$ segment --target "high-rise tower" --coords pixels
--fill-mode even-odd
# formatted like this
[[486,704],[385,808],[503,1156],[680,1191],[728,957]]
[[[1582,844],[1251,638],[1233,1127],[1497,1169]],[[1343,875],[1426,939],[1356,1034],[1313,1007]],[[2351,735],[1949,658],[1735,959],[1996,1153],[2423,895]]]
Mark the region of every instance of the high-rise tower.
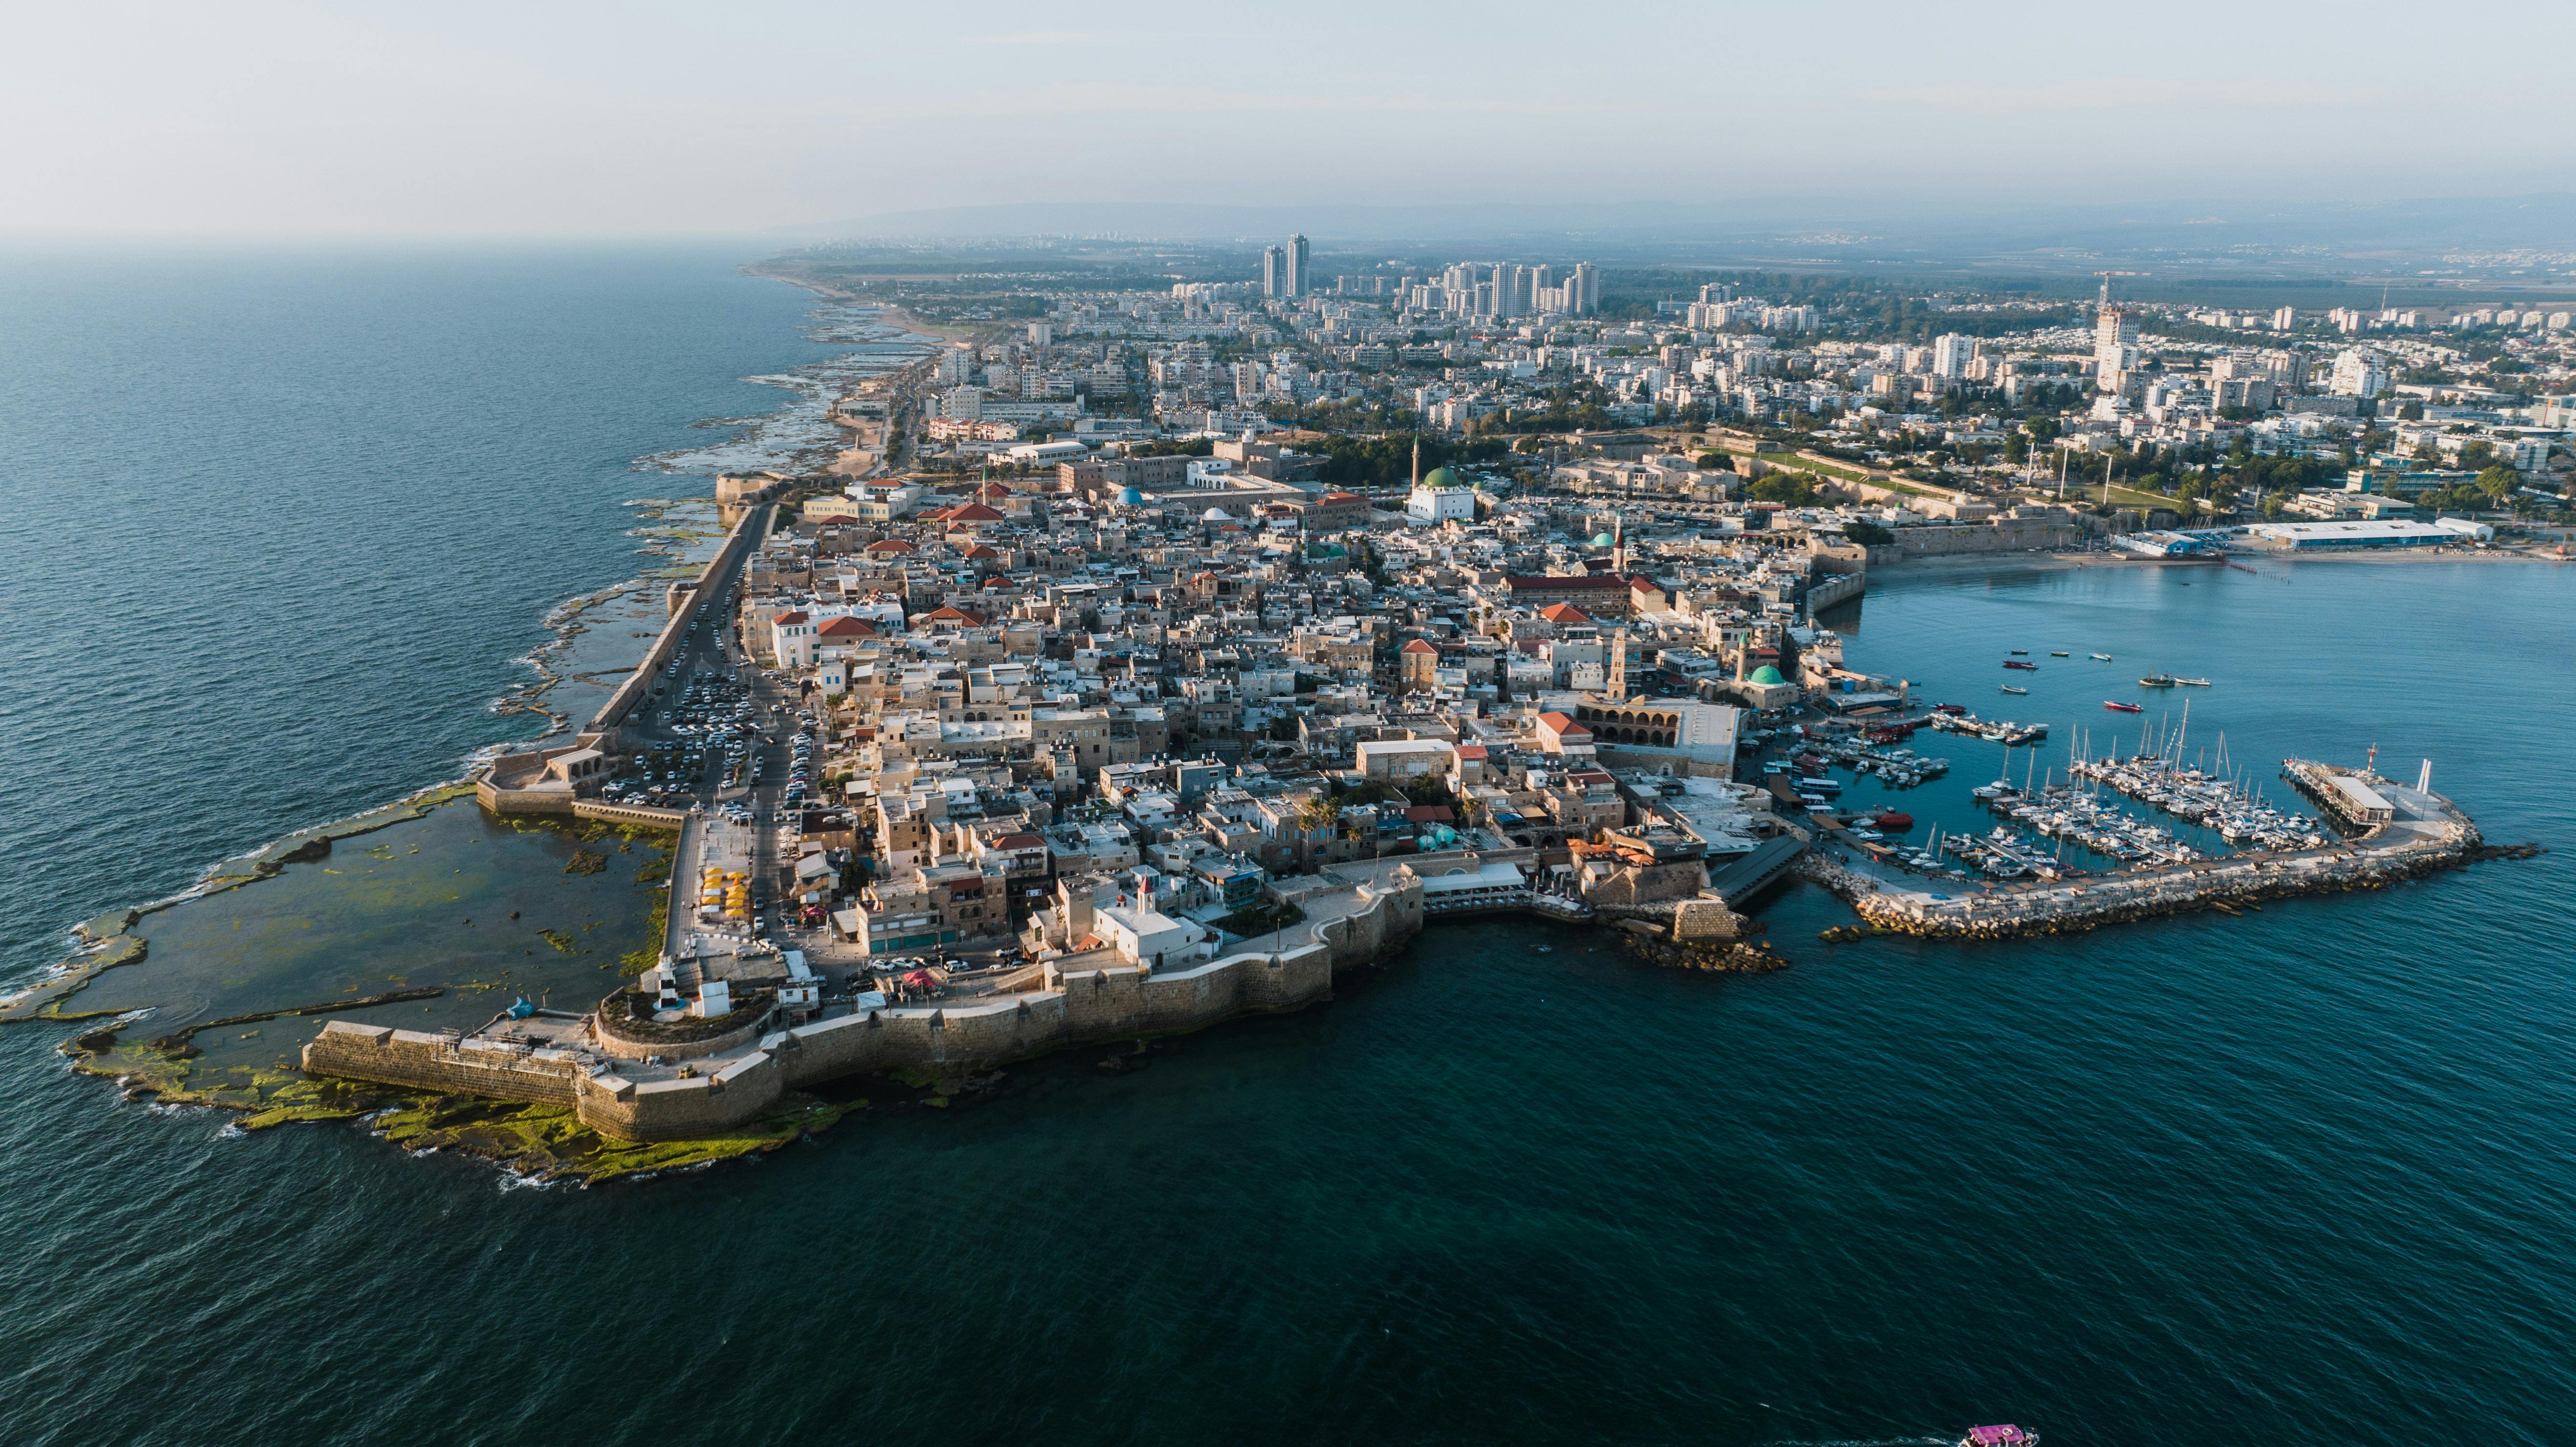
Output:
[[1307,238],[1301,233],[1292,235],[1287,244],[1286,262],[1287,296],[1304,296],[1308,292],[1310,245]]

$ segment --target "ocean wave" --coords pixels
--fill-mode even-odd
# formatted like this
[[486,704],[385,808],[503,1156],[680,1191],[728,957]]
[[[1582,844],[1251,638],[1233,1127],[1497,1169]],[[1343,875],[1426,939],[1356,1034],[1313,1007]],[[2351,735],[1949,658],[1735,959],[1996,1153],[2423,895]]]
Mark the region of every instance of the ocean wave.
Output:
[[824,302],[814,308],[803,331],[809,340],[861,348],[786,371],[745,377],[745,382],[787,390],[792,398],[775,411],[756,417],[708,419],[694,425],[734,429],[725,441],[649,455],[636,463],[638,469],[696,475],[768,470],[803,471],[827,462],[846,445],[844,432],[829,419],[831,404],[862,380],[897,369],[927,354],[935,343],[877,320],[875,310]]

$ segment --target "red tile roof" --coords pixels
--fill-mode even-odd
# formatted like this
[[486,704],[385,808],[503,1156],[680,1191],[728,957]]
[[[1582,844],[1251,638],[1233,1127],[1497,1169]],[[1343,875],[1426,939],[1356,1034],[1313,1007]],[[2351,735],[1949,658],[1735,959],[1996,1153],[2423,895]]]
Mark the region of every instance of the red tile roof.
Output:
[[1401,651],[1407,654],[1431,654],[1436,656],[1439,651],[1436,646],[1422,639],[1417,638],[1406,643]]
[[1589,730],[1561,712],[1551,711],[1538,715],[1538,722],[1561,738],[1579,736],[1588,738],[1592,735]]
[[1552,622],[1569,624],[1592,621],[1588,615],[1570,603],[1558,603],[1539,610],[1538,616]]
[[829,620],[821,625],[818,635],[827,638],[877,637],[878,630],[871,622],[855,617],[843,616]]

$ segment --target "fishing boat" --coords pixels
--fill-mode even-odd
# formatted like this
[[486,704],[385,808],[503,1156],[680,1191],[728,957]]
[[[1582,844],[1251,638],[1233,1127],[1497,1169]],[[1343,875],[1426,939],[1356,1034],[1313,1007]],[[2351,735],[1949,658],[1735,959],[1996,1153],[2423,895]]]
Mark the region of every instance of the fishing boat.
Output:
[[2066,657],[2070,656],[2067,650],[2052,650],[2049,656],[2056,657]]
[[2135,703],[2105,700],[2103,705],[2105,709],[2115,711],[2134,714],[2143,713],[2143,706]]
[[2112,661],[2112,655],[2101,653],[2094,653],[2089,656],[2094,660],[2108,662]]
[[2014,649],[2010,651],[2013,656],[2026,656],[2028,651],[2023,649]]
[[1900,811],[1887,811],[1879,814],[1871,821],[1878,829],[1900,833],[1911,829],[1915,821],[1911,815]]
[[2170,688],[2176,686],[2178,680],[2172,675],[2159,673],[2142,677],[2138,680],[2139,686],[2149,688]]
[[2008,684],[1998,686],[2002,693],[2014,695],[2027,695],[2027,688]]
[[2003,663],[2004,668],[2028,671],[2037,671],[2038,665],[2027,661],[2019,661],[2007,658]]
[[2204,678],[2186,678],[2176,678],[2174,682],[2184,686],[2207,687],[2211,686],[2211,681]]

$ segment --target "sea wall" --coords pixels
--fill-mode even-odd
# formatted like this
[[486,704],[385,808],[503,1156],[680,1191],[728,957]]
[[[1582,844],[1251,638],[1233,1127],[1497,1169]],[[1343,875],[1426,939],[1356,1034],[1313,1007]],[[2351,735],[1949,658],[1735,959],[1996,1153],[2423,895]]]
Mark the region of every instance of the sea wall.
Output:
[[1417,880],[1383,893],[1365,892],[1361,909],[1310,925],[1310,944],[1277,953],[1238,954],[1179,971],[1123,966],[1050,973],[1048,989],[982,1002],[881,1008],[763,1035],[757,1049],[715,1059],[685,1078],[636,1080],[609,1070],[591,1076],[570,1052],[480,1042],[334,1021],[303,1051],[304,1070],[429,1090],[572,1104],[581,1122],[605,1134],[635,1140],[696,1139],[728,1130],[774,1110],[788,1091],[851,1074],[906,1069],[940,1072],[986,1067],[1078,1044],[1198,1029],[1240,1014],[1291,1010],[1330,995],[1334,971],[1374,959],[1410,940],[1423,926],[1422,890]]
[[443,1033],[420,1032],[332,1019],[302,1051],[302,1069],[309,1074],[359,1078],[443,1093],[468,1093],[529,1102],[573,1104],[582,1066],[572,1052],[466,1039]]
[[695,585],[672,614],[635,669],[593,717],[585,732],[612,733],[648,694],[655,676],[674,654],[707,605],[710,595],[718,590],[711,586],[764,535],[771,509],[764,505],[751,508],[732,528],[723,543],[698,575]]

